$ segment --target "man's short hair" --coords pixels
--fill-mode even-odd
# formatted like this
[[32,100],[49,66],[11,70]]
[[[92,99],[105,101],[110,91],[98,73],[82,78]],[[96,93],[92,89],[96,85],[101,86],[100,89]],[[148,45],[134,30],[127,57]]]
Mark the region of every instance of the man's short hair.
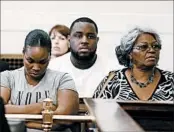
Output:
[[91,19],[87,17],[81,17],[79,18],[74,21],[73,22],[70,27],[70,33],[71,33],[73,26],[74,28],[75,23],[80,22],[86,22],[94,24],[94,26],[96,30],[96,31],[98,35],[98,28],[96,23]]

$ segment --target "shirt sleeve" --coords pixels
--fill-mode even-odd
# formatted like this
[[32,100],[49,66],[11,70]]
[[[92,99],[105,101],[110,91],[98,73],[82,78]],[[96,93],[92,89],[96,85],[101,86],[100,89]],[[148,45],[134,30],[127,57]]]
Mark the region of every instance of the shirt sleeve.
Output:
[[98,86],[94,93],[93,98],[98,98],[109,99],[113,99],[118,93],[119,89],[113,85],[115,81],[113,80],[117,79],[116,72],[114,71],[110,71],[107,76],[106,75]]
[[60,78],[60,83],[59,88],[60,90],[65,89],[69,89],[77,92],[74,80],[73,79],[68,73],[64,73],[62,76],[61,80]]
[[3,71],[5,72],[1,72],[0,75],[0,84],[2,87],[6,87],[11,89],[11,76],[10,71]]
[[99,96],[103,87],[107,80],[109,75],[108,75],[104,77],[98,86],[93,95],[93,98],[101,98]]

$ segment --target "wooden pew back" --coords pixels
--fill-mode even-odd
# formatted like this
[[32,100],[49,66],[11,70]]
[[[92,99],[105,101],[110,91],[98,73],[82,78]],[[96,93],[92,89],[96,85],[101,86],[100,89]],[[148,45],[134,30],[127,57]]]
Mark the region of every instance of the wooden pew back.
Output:
[[172,101],[166,102],[158,102],[140,101],[117,101],[120,105],[135,121],[139,123],[142,128],[147,131],[174,131],[174,104]]

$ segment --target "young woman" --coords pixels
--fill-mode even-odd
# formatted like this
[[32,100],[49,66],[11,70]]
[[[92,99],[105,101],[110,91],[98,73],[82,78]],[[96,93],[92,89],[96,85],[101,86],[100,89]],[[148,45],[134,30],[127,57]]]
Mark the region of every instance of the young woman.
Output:
[[[21,114],[41,114],[43,102],[43,100],[47,98],[51,98],[54,102],[54,106],[52,109],[54,112],[54,114],[64,115],[75,114],[78,112],[78,94],[76,91],[75,84],[73,80],[69,74],[51,70],[47,68],[51,57],[51,41],[49,36],[46,32],[42,30],[37,29],[32,31],[26,36],[25,43],[23,50],[23,57],[24,67],[11,71],[5,71],[1,73],[1,96],[4,100],[5,103],[6,113]],[[26,124],[28,128],[34,128],[41,129],[43,124],[37,123],[29,122]],[[9,99],[12,104],[9,104]]]

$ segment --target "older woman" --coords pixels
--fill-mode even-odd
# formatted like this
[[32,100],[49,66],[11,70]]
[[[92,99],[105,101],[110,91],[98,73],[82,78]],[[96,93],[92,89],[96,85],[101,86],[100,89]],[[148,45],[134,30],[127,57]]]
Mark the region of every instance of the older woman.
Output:
[[52,51],[51,58],[55,58],[63,55],[69,52],[70,50],[69,38],[70,32],[70,30],[67,26],[63,25],[59,25],[61,24],[53,26],[49,32],[49,35],[51,39],[52,45]]
[[102,81],[99,85],[95,92],[93,96],[95,98],[108,98],[122,100],[141,100],[162,101],[172,101],[174,98],[173,92],[174,90],[174,73],[167,71],[162,70],[156,67],[158,63],[161,47],[161,43],[160,36],[156,32],[151,29],[145,29],[137,27],[128,32],[121,40],[121,44],[115,48],[116,55],[120,64],[126,66],[123,69],[110,72]]

